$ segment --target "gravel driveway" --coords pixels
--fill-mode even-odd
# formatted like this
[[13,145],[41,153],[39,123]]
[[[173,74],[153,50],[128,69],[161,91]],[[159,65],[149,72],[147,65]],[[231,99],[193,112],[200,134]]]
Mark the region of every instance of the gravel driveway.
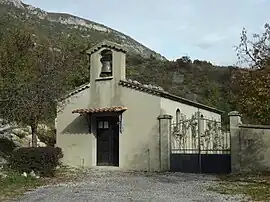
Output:
[[239,201],[240,197],[235,197],[224,195],[209,191],[207,189],[210,185],[215,186],[215,177],[211,176],[198,175],[194,174],[172,173],[154,173],[130,172],[126,172],[102,170],[93,170],[86,174],[83,181],[79,182],[39,188],[35,191],[29,192],[17,201],[29,202],[36,201],[55,201],[59,202],[78,201],[106,201],[110,202],[115,201],[175,201],[219,201]]

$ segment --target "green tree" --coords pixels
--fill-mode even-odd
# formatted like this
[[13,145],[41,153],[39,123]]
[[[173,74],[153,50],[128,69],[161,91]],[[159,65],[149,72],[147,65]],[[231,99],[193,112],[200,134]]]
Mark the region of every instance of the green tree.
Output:
[[189,56],[184,56],[180,58],[175,61],[180,65],[178,66],[186,66],[191,64],[192,62]]
[[270,26],[266,23],[264,32],[261,34],[254,34],[252,40],[249,40],[247,36],[247,32],[244,28],[242,32],[240,45],[236,48],[238,56],[241,62],[245,62],[245,64],[248,64],[250,68],[235,68],[232,73],[231,80],[232,98],[234,103],[237,107],[240,112],[249,120],[259,124],[270,124]]
[[51,45],[49,41],[39,38],[38,43],[33,40],[33,36],[25,29],[13,28],[4,33],[1,33],[0,38],[1,45],[0,52],[0,117],[1,117],[9,121],[31,126],[32,132],[32,146],[37,146],[37,129],[38,123],[45,121],[55,115],[55,101],[57,100],[69,89],[70,83],[69,83],[73,66],[73,58],[67,51],[56,49]]

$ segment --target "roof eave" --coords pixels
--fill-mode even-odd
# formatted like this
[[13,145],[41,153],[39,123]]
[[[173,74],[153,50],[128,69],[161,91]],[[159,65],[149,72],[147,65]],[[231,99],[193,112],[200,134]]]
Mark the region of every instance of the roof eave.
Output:
[[121,80],[119,83],[119,85],[121,85],[138,90],[144,92],[166,98],[179,102],[187,104],[203,109],[216,113],[221,114],[225,113],[224,111],[217,109],[216,108],[201,104],[184,98],[171,94],[165,91],[156,90],[150,89],[144,88],[146,87],[141,86]]
[[87,54],[90,55],[99,50],[102,48],[109,48],[119,51],[126,53],[127,51],[122,45],[106,40],[104,40],[93,47],[86,51]]
[[84,84],[83,84],[80,86],[71,91],[66,94],[61,98],[58,100],[57,101],[57,102],[62,101],[69,98],[74,95],[86,89],[90,88],[90,84],[89,82]]
[[114,112],[118,113],[119,112],[123,112],[127,110],[127,107],[119,106],[110,106],[112,107],[108,107],[94,108],[88,108],[82,109],[84,108],[78,109],[76,109],[72,111],[72,114],[77,113],[82,114],[80,115],[85,114],[92,114],[99,113]]
[[169,93],[167,92],[163,92],[165,93],[161,93],[161,95],[162,97],[177,101],[179,101],[186,104],[189,104],[196,107],[210,111],[220,114],[226,113],[225,112],[216,108],[212,107],[199,103],[183,98]]

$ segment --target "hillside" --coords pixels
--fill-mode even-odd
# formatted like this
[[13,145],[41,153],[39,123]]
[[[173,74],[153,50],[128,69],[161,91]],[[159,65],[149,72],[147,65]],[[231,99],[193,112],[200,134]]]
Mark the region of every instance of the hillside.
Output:
[[146,47],[130,37],[117,31],[103,25],[68,14],[56,13],[50,13],[23,3],[19,0],[0,0],[0,30],[5,30],[12,26],[27,27],[37,40],[42,38],[49,39],[55,48],[60,49],[66,43],[72,44],[75,50],[82,53],[77,67],[78,71],[74,75],[74,87],[87,82],[89,78],[89,71],[84,51],[88,48],[105,39],[117,42],[122,44],[128,49],[127,62],[127,76],[142,83],[151,84],[155,84],[161,86],[167,91],[183,97],[227,111],[233,107],[229,104],[229,82],[231,67],[222,67],[214,66],[209,62],[196,60],[192,61],[186,57],[182,57],[175,61],[169,61],[164,57],[152,50]]
[[48,37],[54,37],[60,34],[65,38],[65,34],[75,34],[79,36],[84,40],[87,40],[89,47],[105,38],[109,39],[116,42],[123,44],[131,53],[139,54],[145,58],[154,57],[162,60],[166,60],[161,55],[150,49],[146,47],[130,37],[108,27],[98,23],[67,14],[61,13],[50,13],[30,5],[25,5],[22,1],[18,0],[0,0],[0,18],[9,16],[18,22],[31,24],[34,28],[38,28],[42,33]]

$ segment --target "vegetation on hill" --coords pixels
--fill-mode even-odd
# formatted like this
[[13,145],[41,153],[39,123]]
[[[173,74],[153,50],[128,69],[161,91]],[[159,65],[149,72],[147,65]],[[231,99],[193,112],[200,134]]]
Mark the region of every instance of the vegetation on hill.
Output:
[[[214,66],[210,62],[197,60],[192,61],[189,57],[184,56],[174,61],[168,61],[155,52],[148,49],[129,37],[102,25],[88,21],[86,26],[76,17],[64,14],[49,14],[36,8],[29,9],[26,5],[22,4],[23,9],[3,4],[0,1],[0,118],[26,125],[30,125],[33,138],[32,146],[37,146],[37,125],[43,122],[52,126],[55,116],[55,100],[60,98],[68,91],[84,83],[89,82],[89,65],[86,50],[100,41],[106,39],[120,43],[129,44],[129,50],[127,56],[127,77],[145,84],[152,84],[161,86],[167,91],[182,97],[224,110],[226,115],[229,111],[237,109],[244,115],[245,120],[260,124],[270,124],[270,26],[266,23],[264,34],[254,36],[253,40],[249,40],[245,30],[243,30],[237,52],[240,58],[250,62],[249,69],[241,69],[233,66],[225,67]],[[7,139],[3,139],[2,144],[6,150],[5,156],[11,156],[9,160],[10,166],[19,171],[8,175],[0,172],[0,200],[32,187],[44,184],[43,180],[39,180],[30,176],[30,178],[23,177],[20,172],[32,170],[34,165],[36,173],[53,175],[58,164],[58,154],[54,148],[34,148],[12,151],[16,147]],[[47,144],[54,144],[55,135],[43,134]],[[51,165],[49,170],[44,169],[44,165]],[[226,125],[229,117],[224,116]],[[100,26],[94,30],[93,26]],[[45,154],[46,158],[39,158]],[[105,27],[108,31],[104,31]]]
[[[133,51],[128,51],[127,60],[127,77],[138,81],[142,83],[153,83],[161,86],[166,90],[177,95],[215,107],[227,111],[231,109],[228,96],[228,84],[231,68],[213,66],[210,62],[196,60],[192,61],[186,57],[182,57],[175,61],[168,61],[161,58],[154,52],[149,57],[145,57],[144,53],[137,54]],[[54,22],[46,18],[40,19],[37,14],[31,14],[24,10],[6,5],[0,5],[0,12],[1,16],[0,21],[0,26],[1,30],[10,29],[16,27],[19,29],[27,30],[28,33],[32,34],[32,38],[38,43],[42,40],[50,41],[55,50],[64,51],[65,47],[74,54],[76,54],[76,62],[75,67],[76,71],[71,72],[71,88],[81,85],[89,80],[89,66],[87,57],[84,51],[104,39],[123,43],[119,38],[119,32],[117,36],[114,32],[99,32],[93,29],[87,29],[81,26],[74,26],[63,24],[58,21]],[[55,19],[59,19],[59,16],[68,18],[70,15],[56,14],[50,14]]]
[[[236,109],[236,107],[248,117],[251,113],[246,113],[244,109],[247,104],[242,102],[239,97],[234,96],[236,92],[233,87],[239,85],[234,82],[232,74],[235,74],[238,68],[231,66],[227,67],[213,66],[209,61],[192,60],[185,56],[180,58],[175,61],[168,61],[155,52],[148,49],[129,37],[116,31],[102,25],[65,14],[47,13],[37,8],[31,8],[28,6],[24,5],[24,9],[8,5],[0,5],[0,30],[7,30],[15,28],[23,30],[31,35],[31,39],[37,44],[47,41],[55,52],[63,53],[72,57],[73,61],[72,65],[75,71],[70,71],[68,76],[69,80],[69,89],[73,88],[89,81],[89,66],[87,57],[85,51],[100,41],[105,39],[124,44],[129,44],[129,50],[127,56],[127,77],[138,81],[142,83],[160,85],[167,91],[182,97],[224,110],[226,115],[229,111]],[[4,35],[8,33],[2,31],[1,34]],[[242,108],[238,105],[241,103]],[[226,117],[224,121],[228,121]]]

